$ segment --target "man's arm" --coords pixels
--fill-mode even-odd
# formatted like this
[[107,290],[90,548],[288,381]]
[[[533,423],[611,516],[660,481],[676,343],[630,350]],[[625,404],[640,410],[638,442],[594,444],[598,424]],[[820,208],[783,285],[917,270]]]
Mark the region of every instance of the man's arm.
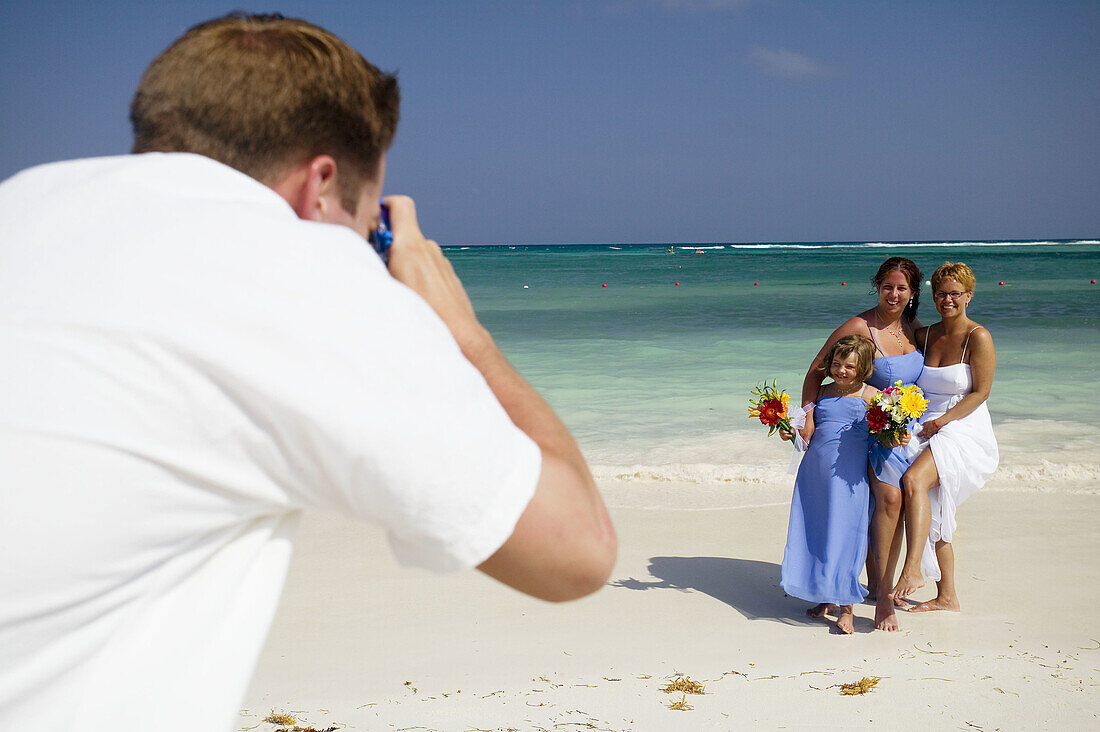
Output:
[[542,467],[535,494],[518,521],[510,538],[478,568],[513,588],[542,599],[560,601],[586,596],[603,586],[611,572],[617,551],[616,537],[605,506],[581,452],[567,428],[541,396],[509,364],[489,334],[479,322],[463,286],[437,244],[420,233],[412,198],[396,196],[385,198],[395,239],[389,255],[390,274],[419,294],[434,309],[452,333],[466,358],[477,368],[512,421],[542,449]]

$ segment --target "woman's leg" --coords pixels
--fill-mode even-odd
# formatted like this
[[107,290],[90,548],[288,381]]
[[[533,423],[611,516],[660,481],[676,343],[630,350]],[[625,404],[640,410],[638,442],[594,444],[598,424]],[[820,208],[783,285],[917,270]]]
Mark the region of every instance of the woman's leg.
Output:
[[962,609],[958,600],[954,583],[954,556],[952,543],[940,540],[936,544],[936,554],[942,578],[937,582],[937,596],[932,600],[920,604],[912,608],[909,612],[924,612],[942,610],[958,612]]
[[871,520],[871,540],[870,553],[873,554],[875,575],[874,582],[877,591],[876,600],[875,627],[882,630],[897,631],[898,627],[893,601],[888,590],[892,585],[893,574],[897,554],[891,562],[891,546],[899,527],[902,505],[902,493],[897,487],[886,484],[872,476],[870,481],[875,500],[875,508]]
[[[888,564],[881,574],[876,568],[875,555],[873,551],[868,551],[866,563],[866,571],[868,579],[868,599],[878,600],[878,583],[880,574],[885,580],[884,587],[888,588],[888,594],[892,594],[894,579],[903,541],[903,522],[899,520],[896,525],[895,531],[890,546]],[[908,603],[900,599],[895,601],[895,607],[908,607]],[[873,538],[873,530],[869,526],[869,546],[872,546]],[[896,491],[900,494],[900,489],[892,488]]]
[[905,517],[905,527],[907,551],[901,574],[892,594],[896,599],[904,599],[925,584],[924,579],[921,573],[920,562],[929,533],[931,520],[931,510],[928,492],[939,483],[939,477],[931,449],[926,447],[914,461],[902,478],[904,493]]

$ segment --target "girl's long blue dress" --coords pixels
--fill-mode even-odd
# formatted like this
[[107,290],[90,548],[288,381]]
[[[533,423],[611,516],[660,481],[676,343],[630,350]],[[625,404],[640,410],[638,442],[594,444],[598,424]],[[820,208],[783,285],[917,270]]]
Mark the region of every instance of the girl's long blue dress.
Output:
[[862,601],[868,593],[859,580],[868,549],[869,487],[867,465],[869,436],[865,403],[860,396],[820,398],[814,410],[815,429],[796,476],[786,545],[781,570],[781,585],[786,593],[815,603],[854,604]]
[[[905,386],[915,384],[924,367],[923,354],[918,350],[911,353],[897,356],[883,356],[874,358],[874,369],[872,374],[867,380],[867,384],[881,390],[893,385],[899,380]],[[876,439],[870,439],[869,460],[875,475],[882,482],[900,488],[902,476],[910,465],[906,451],[886,448]],[[915,430],[918,425],[916,421],[910,421],[910,431]],[[879,351],[877,340],[872,331],[872,339]]]

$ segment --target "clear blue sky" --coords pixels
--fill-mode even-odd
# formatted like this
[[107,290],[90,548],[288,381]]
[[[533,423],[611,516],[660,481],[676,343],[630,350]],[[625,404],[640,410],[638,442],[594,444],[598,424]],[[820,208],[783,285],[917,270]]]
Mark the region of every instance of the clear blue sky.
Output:
[[402,122],[390,157],[386,190],[416,197],[424,229],[443,244],[792,241],[1092,238],[1100,233],[1100,2],[950,0],[945,2],[736,0],[651,0],[287,2],[264,6],[197,1],[68,2],[11,0],[0,5],[0,179],[40,162],[129,151],[128,100],[148,62],[190,25],[236,8],[304,17],[342,36],[378,66],[398,72],[404,95]]

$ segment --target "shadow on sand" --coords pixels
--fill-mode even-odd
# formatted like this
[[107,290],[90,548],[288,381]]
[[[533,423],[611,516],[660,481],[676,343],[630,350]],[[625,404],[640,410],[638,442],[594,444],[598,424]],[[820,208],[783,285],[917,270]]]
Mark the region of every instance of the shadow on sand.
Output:
[[807,602],[787,596],[779,585],[780,566],[774,563],[726,557],[651,557],[648,569],[655,581],[645,581],[632,578],[612,582],[610,586],[640,591],[659,589],[700,592],[726,604],[750,620],[765,619],[792,625],[820,625],[822,621],[809,618],[805,613]]

